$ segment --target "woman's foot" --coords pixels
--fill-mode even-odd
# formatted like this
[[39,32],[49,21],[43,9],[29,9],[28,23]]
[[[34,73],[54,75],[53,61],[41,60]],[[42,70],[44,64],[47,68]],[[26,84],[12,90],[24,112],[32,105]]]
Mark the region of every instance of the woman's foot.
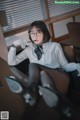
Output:
[[72,118],[74,114],[74,110],[72,106],[67,98],[66,99],[64,95],[64,98],[63,96],[58,94],[54,89],[54,91],[49,89],[50,88],[42,87],[44,86],[39,86],[39,94],[43,96],[42,97],[46,104],[51,108],[56,107],[60,112],[60,113],[68,119],[71,119]]
[[16,81],[15,80],[15,79],[8,77],[5,78],[9,88],[13,93],[20,93],[18,94],[22,93],[23,89],[20,83]]
[[35,105],[37,101],[37,97],[36,93],[35,93],[32,91],[28,91],[23,94],[23,98],[24,98],[26,103],[27,103],[31,106]]
[[22,85],[21,86],[20,82],[18,82],[15,78],[11,77],[7,77],[5,78],[9,88],[11,91],[11,92],[19,94],[24,98],[26,103],[30,104],[31,106],[35,104],[37,100],[37,95],[35,91],[30,88],[31,89],[26,88],[28,89],[24,89]]
[[52,108],[53,107],[57,106],[58,104],[59,98],[57,94],[48,88],[46,87],[39,86],[39,93],[43,98],[45,102],[48,106]]

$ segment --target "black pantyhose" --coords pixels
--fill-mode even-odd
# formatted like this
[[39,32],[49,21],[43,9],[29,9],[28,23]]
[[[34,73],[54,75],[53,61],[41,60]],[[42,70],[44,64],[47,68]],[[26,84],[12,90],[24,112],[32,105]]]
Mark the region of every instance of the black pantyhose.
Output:
[[[38,64],[34,63],[30,63],[29,66],[29,86],[32,87],[30,86],[35,86],[36,89],[37,87],[40,83],[42,78],[43,80],[44,78],[45,82],[47,81],[51,81],[52,82],[52,86],[56,89],[56,85],[58,89],[59,87],[59,90],[62,89],[60,92],[63,92],[65,95],[65,91],[66,92],[68,87],[69,79],[68,75],[62,70],[60,69],[55,69],[57,70],[50,68],[49,68],[45,66]],[[42,73],[40,72],[45,71],[46,75],[46,79],[45,76],[44,74],[42,75],[41,76]],[[63,86],[63,89],[62,88]]]

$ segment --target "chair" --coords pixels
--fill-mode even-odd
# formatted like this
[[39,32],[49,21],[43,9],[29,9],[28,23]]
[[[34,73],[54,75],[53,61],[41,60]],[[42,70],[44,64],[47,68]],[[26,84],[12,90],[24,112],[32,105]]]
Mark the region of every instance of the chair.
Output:
[[[80,62],[80,22],[71,22],[67,23],[67,26],[69,34],[69,39],[66,40],[61,43],[64,53],[66,57],[69,62]],[[72,73],[70,73],[71,79],[70,85],[69,88],[70,88],[68,94],[70,98],[74,103],[79,104],[80,99],[79,95],[80,97],[80,77],[78,77],[76,71]]]
[[[80,62],[80,22],[70,22],[66,24],[69,34],[69,38],[63,41],[61,41],[61,44],[68,46],[72,46],[73,47],[75,56],[74,55],[75,60],[75,62]],[[68,52],[70,56],[69,55],[69,59],[70,57],[73,58],[71,56],[74,56],[72,55],[70,55],[71,51],[70,48],[70,47],[65,48],[64,46],[64,48],[68,50]]]
[[69,32],[69,36],[71,40],[72,38],[73,42],[76,41],[74,42],[80,41],[80,22],[69,22],[68,24],[67,22],[67,27]]
[[69,45],[61,44],[61,46],[65,55],[66,59],[67,57],[68,62],[76,62],[75,56],[74,47],[71,45]]
[[66,42],[65,43],[69,45],[73,45],[75,49],[74,50],[76,57],[75,55],[76,61],[76,62],[80,62],[80,22],[70,22],[66,24],[68,25],[67,26],[69,33],[69,39],[64,41]]

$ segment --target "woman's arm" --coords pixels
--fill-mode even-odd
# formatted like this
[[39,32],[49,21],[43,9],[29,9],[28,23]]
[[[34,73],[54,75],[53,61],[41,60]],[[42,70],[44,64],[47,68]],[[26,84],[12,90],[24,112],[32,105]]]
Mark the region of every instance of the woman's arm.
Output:
[[9,50],[8,55],[8,64],[11,65],[16,65],[14,63],[16,55],[16,48],[15,47],[11,47]]
[[78,76],[80,76],[80,63],[76,63],[72,62],[73,63],[68,63],[68,64],[64,66],[64,70],[68,72],[70,72],[76,70],[78,71]]
[[26,40],[19,39],[15,41],[14,41],[8,53],[8,64],[11,65],[16,65],[20,63],[28,57],[27,54],[27,50],[25,54],[25,50],[23,50],[20,54],[16,55],[16,48],[19,46],[21,46],[22,49],[26,49],[27,46],[28,48],[28,44]]
[[80,63],[76,63],[72,62],[73,63],[68,63],[68,62],[63,52],[62,48],[60,44],[58,44],[58,59],[61,66],[66,72],[70,72],[76,70],[78,70],[78,76],[80,76]]
[[62,69],[66,64],[67,66],[68,62],[65,56],[62,48],[60,44],[58,42],[57,46],[56,50],[57,48],[56,52],[57,50],[57,56],[59,63]]
[[11,47],[8,53],[8,63],[11,67],[12,66],[16,65],[20,63],[27,58],[28,58],[28,53],[27,55],[28,51],[27,53],[27,48],[22,51],[22,52],[17,55],[16,54],[16,47]]

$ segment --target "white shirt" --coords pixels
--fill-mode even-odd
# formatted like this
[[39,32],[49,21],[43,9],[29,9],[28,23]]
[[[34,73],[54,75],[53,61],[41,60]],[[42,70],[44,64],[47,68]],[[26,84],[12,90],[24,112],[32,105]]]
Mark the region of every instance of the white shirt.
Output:
[[31,64],[32,63],[36,63],[46,66],[50,68],[62,68],[66,70],[67,71],[72,71],[76,69],[77,69],[76,66],[77,64],[78,68],[80,68],[80,64],[78,64],[74,63],[74,68],[73,65],[70,67],[71,63],[68,63],[68,62],[64,55],[62,48],[60,44],[55,42],[46,42],[48,43],[44,43],[43,46],[43,52],[42,56],[40,60],[37,59],[37,56],[34,51],[35,47],[32,43],[28,44],[30,45],[24,49],[20,54],[16,55],[16,49],[15,47],[11,47],[8,53],[8,64],[11,65],[16,65],[20,63],[27,58],[29,58]]

